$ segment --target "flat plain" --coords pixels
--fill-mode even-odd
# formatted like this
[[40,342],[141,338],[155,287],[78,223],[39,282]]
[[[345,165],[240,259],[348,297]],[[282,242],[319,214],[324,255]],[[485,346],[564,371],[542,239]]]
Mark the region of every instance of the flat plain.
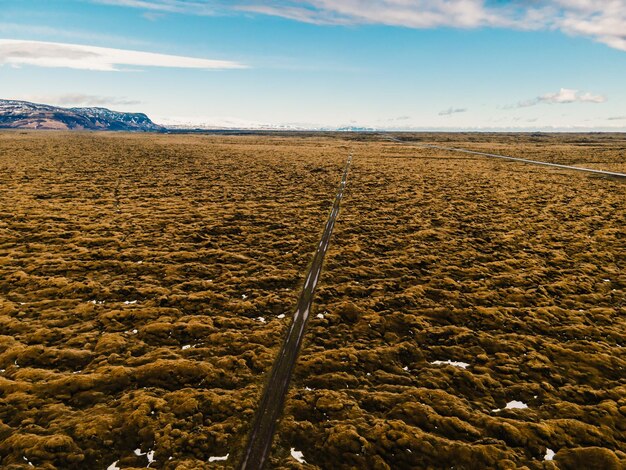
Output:
[[[310,258],[321,235],[349,151],[354,154],[348,185],[314,305],[313,316],[275,440],[270,468],[475,469],[621,469],[626,461],[626,184],[601,177],[391,142],[384,136],[367,134],[180,135],[2,132],[0,136],[0,467],[56,469],[157,468],[170,469],[233,468],[245,441],[267,374],[280,347]],[[410,142],[436,144],[626,173],[625,135],[410,134],[397,136]]]

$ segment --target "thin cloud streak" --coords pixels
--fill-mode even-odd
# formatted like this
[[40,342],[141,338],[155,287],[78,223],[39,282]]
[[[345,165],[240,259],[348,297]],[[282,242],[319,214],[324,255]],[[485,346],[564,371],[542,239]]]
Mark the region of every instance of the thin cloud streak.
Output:
[[455,108],[451,107],[446,110],[444,110],[438,113],[439,116],[449,116],[454,114],[467,112],[467,108]]
[[218,5],[219,2],[211,1],[163,0],[92,0],[92,3],[102,4],[116,6],[131,7],[165,13],[185,13],[201,15],[213,15],[218,12],[212,5]]
[[7,37],[12,37],[18,39],[22,37],[30,39],[34,36],[45,39],[47,37],[53,38],[57,40],[82,41],[98,44],[101,43],[110,46],[121,45],[135,47],[144,47],[149,44],[145,41],[134,38],[98,33],[91,31],[77,29],[70,30],[62,28],[29,24],[0,22],[0,35]]
[[61,43],[0,39],[0,65],[9,65],[15,67],[20,67],[25,65],[56,68],[66,68],[96,71],[128,71],[128,66],[137,67],[157,67],[199,69],[239,69],[247,67],[237,62],[196,58],[161,54],[138,51]]

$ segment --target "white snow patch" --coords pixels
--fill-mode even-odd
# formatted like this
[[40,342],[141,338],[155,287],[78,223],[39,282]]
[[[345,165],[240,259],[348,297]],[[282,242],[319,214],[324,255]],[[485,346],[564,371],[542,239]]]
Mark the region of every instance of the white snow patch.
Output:
[[285,314],[281,314],[277,316],[278,319],[282,319],[285,318]]
[[323,314],[321,313],[319,313],[315,316],[319,319],[323,319],[325,318]]
[[116,461],[109,465],[106,470],[121,470],[121,468],[117,466],[118,461]]
[[25,456],[23,456],[23,459],[27,462],[29,466],[33,466],[33,467],[35,466],[31,463],[33,462],[28,461],[27,457]]
[[[524,409],[528,408],[527,404],[524,403],[520,401],[514,400],[507,403],[504,409]],[[494,409],[493,412],[497,412],[501,411],[501,409]]]
[[548,448],[546,449],[546,453],[544,457],[544,460],[549,461],[553,460],[555,453],[552,449]]
[[266,323],[266,321],[264,317],[259,317],[256,319],[262,323]]
[[408,371],[409,370],[408,366],[407,366],[403,367],[404,372],[405,371]]
[[137,264],[141,264],[144,262],[142,261],[137,261]]
[[183,345],[182,348],[182,350],[185,350],[191,348],[191,345]]
[[312,391],[312,389],[310,387],[306,386],[305,387],[305,391]]
[[242,299],[245,299],[243,300],[247,299],[248,296],[246,294],[242,294]]
[[147,467],[148,467],[157,460],[154,459],[155,452],[154,450],[150,450],[146,452],[142,453],[140,448],[138,448],[134,450],[135,455],[140,456],[146,456],[148,460],[148,464]]
[[136,304],[137,302],[137,300],[132,300],[134,301],[124,301],[124,304],[129,305]]
[[138,332],[138,330],[137,329],[133,329],[132,332],[133,334],[137,334]]
[[228,459],[229,455],[229,453],[224,456],[217,456],[209,457],[208,461],[210,462],[221,461],[225,461]]
[[513,400],[513,401],[508,402],[505,408],[506,409],[525,409],[529,407],[524,403],[520,401]]
[[290,450],[291,456],[295,459],[300,463],[306,463],[305,459],[303,458],[303,454],[301,451],[297,451],[295,448],[291,448]]
[[609,279],[603,279],[603,282],[611,282],[611,280]]
[[445,361],[437,360],[430,363],[436,365],[441,365],[446,364],[465,369],[471,364],[467,363],[458,361],[445,360],[447,361]]

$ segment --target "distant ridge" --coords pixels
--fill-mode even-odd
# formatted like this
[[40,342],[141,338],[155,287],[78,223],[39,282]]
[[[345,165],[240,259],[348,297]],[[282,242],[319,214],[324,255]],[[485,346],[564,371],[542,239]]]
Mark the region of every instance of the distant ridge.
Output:
[[104,108],[96,107],[76,108],[65,108],[42,104],[38,104],[25,101],[9,100],[0,100],[0,128],[24,129],[59,130],[92,130],[115,131],[160,132],[167,129],[154,123],[144,113],[127,113],[114,111]]

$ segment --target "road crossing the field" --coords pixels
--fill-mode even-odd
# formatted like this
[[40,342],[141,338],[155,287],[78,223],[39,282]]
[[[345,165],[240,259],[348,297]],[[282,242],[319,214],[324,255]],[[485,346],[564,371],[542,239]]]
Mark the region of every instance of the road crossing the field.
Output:
[[459,148],[441,146],[430,144],[426,144],[415,142],[407,142],[392,136],[387,136],[389,140],[406,145],[410,145],[425,148],[430,148],[448,151],[457,152],[488,157],[520,162],[525,163],[545,166],[594,174],[620,180],[626,182],[626,174],[622,173],[603,170],[586,168],[547,162],[533,160],[496,154],[482,152]]
[[267,381],[239,468],[241,470],[258,470],[263,468],[270,454],[272,441],[277,422],[283,409],[284,401],[306,328],[316,287],[322,270],[324,258],[329,246],[330,240],[339,211],[341,202],[347,182],[348,173],[352,162],[352,153],[347,160],[341,181],[323,233],[306,276],[305,280],[289,330]]

